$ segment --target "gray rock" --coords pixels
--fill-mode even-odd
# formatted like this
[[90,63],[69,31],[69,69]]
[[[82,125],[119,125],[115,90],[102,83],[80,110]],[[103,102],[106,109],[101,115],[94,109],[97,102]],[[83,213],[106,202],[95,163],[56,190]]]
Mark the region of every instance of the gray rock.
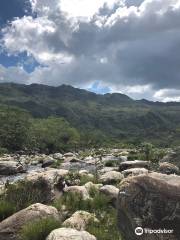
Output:
[[64,221],[62,225],[64,227],[68,227],[73,228],[79,230],[86,230],[87,226],[91,223],[94,222],[98,223],[99,222],[97,218],[96,218],[94,214],[86,212],[87,211],[76,211],[72,216]]
[[123,171],[127,169],[134,168],[144,168],[149,169],[150,165],[150,162],[146,161],[136,160],[132,161],[128,161],[120,163],[119,167],[119,171]]
[[160,163],[159,167],[159,171],[162,173],[167,174],[177,174],[178,176],[179,172],[179,168],[173,164],[166,162],[162,162],[164,163]]
[[124,177],[133,176],[137,176],[143,174],[147,174],[149,171],[147,169],[143,168],[132,168],[122,171],[122,175],[123,173]]
[[57,220],[60,220],[60,217],[56,208],[49,206],[44,205],[39,203],[32,205],[27,208],[20,211],[11,216],[0,223],[0,239],[3,240],[18,240],[18,232],[20,231],[24,224],[26,224],[43,218],[52,217]]
[[[176,240],[180,239],[180,195],[180,177],[175,175],[168,175],[157,173],[151,173],[133,177],[127,178],[123,180],[120,186],[120,191],[118,197],[118,225],[121,232],[125,240],[134,240],[138,239],[145,240],[163,240],[167,239]],[[139,227],[153,229],[165,229],[172,230],[175,232],[168,234],[144,234],[140,237],[135,235],[135,231],[136,227]]]
[[100,188],[100,192],[106,195],[115,206],[116,204],[119,191],[119,189],[112,185],[105,185]]
[[14,174],[26,172],[26,171],[25,167],[21,164],[15,161],[0,161],[0,175],[14,175]]
[[96,240],[96,237],[95,237],[87,232],[85,231],[79,231],[74,229],[68,228],[61,228],[57,229],[51,232],[49,235],[46,239],[47,240]]
[[100,177],[100,182],[104,184],[110,184],[119,183],[124,177],[121,173],[114,171],[109,171],[111,172],[107,172],[101,176]]

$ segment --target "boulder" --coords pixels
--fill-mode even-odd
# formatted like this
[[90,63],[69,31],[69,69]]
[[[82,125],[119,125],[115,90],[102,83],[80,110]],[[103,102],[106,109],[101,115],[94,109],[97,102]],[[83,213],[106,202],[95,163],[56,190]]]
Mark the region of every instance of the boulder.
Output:
[[42,168],[45,168],[50,166],[54,164],[55,160],[54,162],[54,159],[47,159],[49,160],[44,160],[42,164]]
[[124,177],[121,173],[114,171],[109,171],[111,172],[107,172],[101,176],[100,177],[100,182],[104,184],[112,184],[119,183]]
[[100,192],[106,195],[115,206],[116,204],[119,191],[119,189],[112,185],[105,185],[100,188]]
[[74,213],[71,217],[64,221],[65,222],[61,225],[64,227],[67,227],[74,228],[78,230],[86,230],[87,226],[93,222],[99,223],[97,222],[99,222],[97,218],[96,218],[94,214],[89,213],[85,211],[78,211]]
[[101,175],[108,172],[113,171],[118,171],[118,167],[105,167],[101,169],[97,172]]
[[15,161],[0,161],[0,175],[12,175],[20,173],[26,172],[26,171],[25,167],[21,164]]
[[41,219],[49,217],[51,217],[57,220],[60,220],[60,217],[56,208],[49,206],[44,205],[39,203],[37,203],[30,206],[29,207],[18,212],[8,218],[4,220],[0,223],[0,239],[3,240],[18,240],[18,232],[20,231],[24,224],[25,224]]
[[171,163],[180,168],[180,148],[178,148],[174,151],[168,151],[170,152],[159,161],[161,162],[166,162]]
[[144,168],[149,169],[150,165],[150,162],[146,161],[136,160],[132,161],[128,161],[120,163],[119,167],[119,171],[123,171],[127,169],[134,168]]
[[53,156],[54,159],[59,160],[63,159],[63,155],[60,153],[54,153]]
[[82,198],[83,199],[85,200],[90,198],[89,194],[85,186],[68,186],[70,187],[65,187],[64,190],[64,192],[71,193],[75,193],[79,194]]
[[48,202],[52,200],[56,197],[57,197],[61,196],[59,195],[63,190],[65,186],[65,181],[64,183],[65,175],[66,177],[69,173],[69,171],[68,170],[60,169],[48,169],[48,170],[41,172],[37,173],[31,173],[27,175],[26,180],[34,183],[40,180],[43,180],[44,183],[43,186],[45,190],[45,194],[47,201],[45,202]]
[[64,155],[65,158],[70,158],[73,157],[71,158],[75,157],[75,154],[70,152],[66,153]]
[[178,176],[179,172],[179,168],[173,164],[166,162],[162,162],[164,163],[160,163],[159,166],[159,170],[161,173],[168,174],[177,174]]
[[137,176],[143,174],[147,174],[149,171],[147,169],[143,168],[132,168],[125,170],[121,172],[124,176],[124,177],[133,176]]
[[[117,205],[118,207],[118,223],[119,229],[121,233],[125,240],[134,240],[138,239],[145,240],[166,240],[170,239],[172,240],[176,240],[180,239],[180,193],[180,177],[175,175],[167,175],[153,172],[146,174],[127,178],[122,181],[119,192]],[[154,230],[173,230],[170,232],[165,234],[161,233],[144,234],[138,237],[135,233],[135,229],[138,227]]]
[[87,232],[85,231],[79,231],[74,229],[68,228],[61,228],[57,229],[51,232],[49,235],[46,239],[47,240],[96,240],[96,237],[95,237]]

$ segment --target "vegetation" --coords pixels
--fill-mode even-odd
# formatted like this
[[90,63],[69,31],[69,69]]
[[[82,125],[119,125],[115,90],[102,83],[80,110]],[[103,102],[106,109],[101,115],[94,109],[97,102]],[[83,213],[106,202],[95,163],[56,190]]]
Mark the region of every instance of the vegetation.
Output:
[[19,240],[45,240],[48,235],[49,235],[51,231],[60,227],[61,223],[53,218],[44,218],[46,219],[41,219],[34,222],[29,223],[23,226],[23,227],[19,234]]
[[16,209],[15,205],[11,203],[4,200],[0,200],[0,221],[1,221],[10,216],[14,213],[15,213]]
[[180,143],[179,137],[180,121],[180,103],[156,103],[145,101],[135,101],[122,94],[112,94],[98,95],[86,91],[63,85],[59,87],[52,87],[43,85],[33,84],[28,86],[8,83],[4,83],[0,85],[0,147],[3,152],[7,150],[11,152],[21,150],[32,150],[52,152],[57,151],[67,151],[82,148],[84,149],[93,147],[98,148],[101,146],[117,147],[128,146],[137,146],[142,142],[147,141],[156,145],[164,147],[176,145]]
[[65,206],[69,213],[72,214],[76,211],[79,210],[83,210],[95,214],[99,221],[99,223],[96,223],[92,222],[88,227],[87,231],[96,236],[98,240],[110,240],[108,239],[117,240],[121,240],[121,238],[117,228],[117,223],[116,210],[112,207],[108,198],[101,193],[99,193],[96,189],[92,188],[90,192],[90,193],[92,199],[83,200],[80,194],[68,193],[64,194],[63,197],[58,200],[54,203],[54,206],[59,210],[61,210],[62,206]]
[[5,193],[1,196],[0,195],[2,206],[1,204],[0,210],[2,218],[4,218],[8,216],[13,212],[18,211],[29,206],[30,205],[38,202],[41,203],[46,203],[50,201],[48,192],[50,192],[49,186],[45,180],[40,178],[38,180],[33,183],[34,182],[28,181],[19,181],[18,183],[14,184],[6,184],[6,189]]

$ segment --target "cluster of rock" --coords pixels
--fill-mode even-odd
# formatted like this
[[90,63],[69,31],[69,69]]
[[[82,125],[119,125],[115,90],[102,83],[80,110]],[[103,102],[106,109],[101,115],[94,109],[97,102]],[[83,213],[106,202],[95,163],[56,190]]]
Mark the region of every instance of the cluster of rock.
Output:
[[[122,235],[125,240],[134,240],[138,239],[147,240],[176,240],[180,239],[180,184],[179,167],[174,165],[172,161],[168,161],[168,157],[164,158],[160,163],[157,172],[153,170],[150,162],[137,160],[132,161],[128,161],[128,150],[122,150],[120,151],[114,150],[114,152],[106,155],[97,160],[97,157],[88,156],[83,159],[79,158],[78,154],[71,153],[67,153],[63,155],[59,153],[49,156],[44,155],[34,156],[22,156],[13,160],[11,156],[6,156],[0,159],[0,175],[9,175],[26,172],[27,164],[41,164],[41,170],[26,173],[25,177],[26,181],[36,182],[39,179],[43,179],[46,183],[47,187],[45,193],[49,200],[59,198],[65,193],[76,193],[81,195],[82,199],[91,199],[90,192],[92,187],[96,189],[107,197],[112,205],[117,208],[118,216],[118,226]],[[37,203],[27,208],[16,213],[0,223],[0,240],[17,240],[18,233],[24,224],[39,219],[51,217],[61,222],[64,217],[63,212],[58,212],[56,208]],[[96,240],[96,237],[87,232],[87,227],[90,222],[98,222],[98,219],[93,214],[82,211],[77,211],[62,223],[62,227],[51,232],[46,240]],[[98,174],[98,185],[90,181],[80,187],[76,178],[70,183],[66,180],[71,172],[68,166],[73,163],[77,163],[84,167],[84,163],[86,163],[87,169],[78,169],[78,175],[87,177],[93,181],[94,176]],[[62,160],[63,162],[59,169],[50,168],[55,161]],[[112,160],[117,162],[117,166],[113,167],[105,167],[107,162]],[[134,230],[139,227],[142,228],[143,234],[139,235]],[[90,172],[89,167],[91,165],[96,166],[96,172]],[[161,233],[163,229],[173,231],[165,233]],[[151,233],[146,233],[145,229],[150,229]],[[154,230],[159,230],[159,232],[152,232]]]

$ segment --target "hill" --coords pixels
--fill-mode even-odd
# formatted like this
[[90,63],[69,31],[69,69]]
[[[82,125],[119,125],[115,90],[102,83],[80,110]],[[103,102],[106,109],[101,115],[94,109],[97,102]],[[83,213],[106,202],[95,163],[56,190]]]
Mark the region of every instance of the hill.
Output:
[[34,118],[46,118],[50,116],[61,117],[65,118],[70,124],[84,134],[98,134],[100,139],[101,137],[110,139],[112,141],[119,141],[137,143],[141,141],[149,141],[155,143],[166,145],[173,144],[179,144],[180,130],[180,103],[171,102],[169,103],[153,102],[145,100],[134,100],[124,94],[116,93],[100,95],[84,90],[65,85],[57,87],[48,86],[39,84],[23,85],[12,83],[2,83],[0,86],[0,104],[2,105],[15,106],[19,108],[27,110]]

